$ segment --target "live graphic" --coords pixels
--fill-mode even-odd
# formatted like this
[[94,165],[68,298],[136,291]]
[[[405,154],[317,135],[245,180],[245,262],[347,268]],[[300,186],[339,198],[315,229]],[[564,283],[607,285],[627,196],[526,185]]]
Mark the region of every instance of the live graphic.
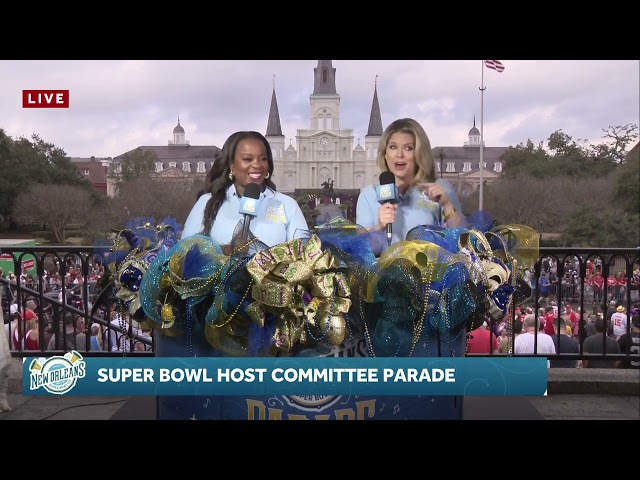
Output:
[[69,90],[23,90],[22,98],[23,108],[69,108]]

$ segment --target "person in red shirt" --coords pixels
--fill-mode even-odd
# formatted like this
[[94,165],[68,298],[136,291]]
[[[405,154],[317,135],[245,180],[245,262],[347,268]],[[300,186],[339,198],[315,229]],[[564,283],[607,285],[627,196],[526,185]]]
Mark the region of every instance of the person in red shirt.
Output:
[[544,323],[544,333],[553,336],[555,332],[555,328],[554,326],[555,320],[557,317],[556,309],[555,311],[552,305],[545,308]]
[[[22,328],[22,332],[19,331],[17,323],[14,328],[13,332],[13,346],[15,350],[37,350],[39,349],[37,325],[38,317],[31,309],[27,308],[24,312],[24,320],[21,315],[18,320],[23,322]],[[21,332],[23,340],[21,342],[19,335]]]
[[611,274],[607,277],[606,282],[607,282],[608,298],[614,301],[617,297],[617,289],[618,291],[616,277],[612,274]]
[[468,336],[467,345],[467,354],[487,354],[491,353],[495,354],[499,353],[499,342],[495,335],[489,330],[486,320],[481,326],[471,331]]
[[604,284],[604,278],[599,270],[596,270],[596,272],[592,279],[594,294],[594,301],[599,304],[602,300],[602,296]]
[[617,296],[616,298],[620,301],[624,301],[626,293],[627,282],[626,278],[622,272],[617,272],[615,277],[617,285],[616,284],[617,290]]
[[579,338],[579,321],[580,315],[575,311],[574,311],[571,304],[566,304],[564,310],[565,312],[563,316],[567,325],[571,325],[572,333],[573,338]]

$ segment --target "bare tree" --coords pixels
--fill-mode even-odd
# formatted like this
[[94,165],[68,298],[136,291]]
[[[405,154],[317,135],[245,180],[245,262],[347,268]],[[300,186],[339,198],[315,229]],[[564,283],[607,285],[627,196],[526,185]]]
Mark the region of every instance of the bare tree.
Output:
[[66,241],[66,231],[72,223],[81,228],[84,227],[91,212],[92,206],[91,195],[86,189],[78,186],[51,184],[33,184],[26,191],[19,194],[15,201],[12,216],[17,221],[23,225],[32,224],[41,224],[51,229],[57,242],[63,246]]
[[114,208],[118,215],[124,215],[125,224],[128,219],[140,217],[152,217],[157,221],[167,217],[173,217],[180,225],[184,223],[197,197],[196,193],[199,186],[188,183],[182,178],[155,179],[148,176],[142,176],[121,185],[118,198],[114,200]]
[[[587,205],[594,209],[601,209],[611,204],[613,200],[614,185],[612,176],[597,178],[577,178],[566,176],[540,179],[526,174],[520,174],[511,179],[505,178],[493,184],[485,185],[484,210],[492,216],[499,224],[514,223],[527,225],[545,232],[562,232],[569,214],[579,205]],[[461,200],[464,213],[471,213],[478,208],[478,192]]]

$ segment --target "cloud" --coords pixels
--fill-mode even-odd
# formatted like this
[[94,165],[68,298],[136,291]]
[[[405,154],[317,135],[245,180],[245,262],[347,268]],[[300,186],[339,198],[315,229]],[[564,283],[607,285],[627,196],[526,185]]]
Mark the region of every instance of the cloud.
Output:
[[[317,60],[266,60],[248,61],[172,60],[160,61],[138,60],[0,61],[0,109],[3,113],[0,126],[12,137],[38,135],[44,140],[64,149],[67,155],[77,157],[114,157],[141,145],[166,145],[179,118],[191,145],[222,145],[227,136],[238,130],[256,130],[265,133],[274,82],[284,137],[295,144],[296,130],[309,128],[310,102]],[[501,73],[483,68],[480,60],[421,61],[415,60],[334,60],[337,90],[341,99],[340,128],[353,130],[354,137],[365,140],[376,81],[383,125],[402,117],[412,117],[423,124],[434,146],[463,145],[475,118],[477,127],[482,127],[486,146],[504,146],[546,140],[555,130],[562,130],[573,138],[601,143],[603,130],[615,125],[640,124],[639,76],[640,64],[637,60],[502,60],[506,70]],[[22,109],[22,89],[70,89],[70,109]],[[481,85],[487,88],[481,96]]]

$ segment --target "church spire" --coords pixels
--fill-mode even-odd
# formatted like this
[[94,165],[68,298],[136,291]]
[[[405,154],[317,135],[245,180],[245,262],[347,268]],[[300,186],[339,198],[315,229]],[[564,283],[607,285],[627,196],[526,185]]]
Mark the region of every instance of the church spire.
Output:
[[332,60],[319,60],[317,68],[314,69],[314,87],[313,94],[337,94],[335,82],[335,75],[336,69],[332,67]]
[[377,92],[377,81],[378,75],[375,75],[374,93],[371,111],[367,136],[382,136],[383,132],[381,116]]
[[274,82],[271,103],[267,125],[266,136],[283,136],[281,126],[276,96],[275,89],[275,74],[274,76]]

